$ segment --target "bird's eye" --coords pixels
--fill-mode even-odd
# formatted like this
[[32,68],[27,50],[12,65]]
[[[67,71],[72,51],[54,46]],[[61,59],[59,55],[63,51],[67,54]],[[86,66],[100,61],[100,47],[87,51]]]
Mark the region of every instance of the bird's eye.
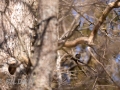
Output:
[[81,55],[79,54],[77,54],[74,56],[78,59],[80,59]]

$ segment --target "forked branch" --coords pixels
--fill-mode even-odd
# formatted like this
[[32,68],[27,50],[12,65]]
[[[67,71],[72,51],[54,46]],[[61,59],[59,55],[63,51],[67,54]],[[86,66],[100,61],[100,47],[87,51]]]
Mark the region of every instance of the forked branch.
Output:
[[[106,19],[106,18],[110,12],[113,8],[117,8],[120,7],[120,0],[118,0],[116,1],[108,4],[108,5],[99,19],[97,23],[93,29],[89,37],[80,37],[74,40],[70,41],[65,41],[63,46],[66,47],[73,47],[79,44],[83,44],[94,45],[94,41],[97,35],[97,33],[100,27]],[[60,46],[60,43],[59,44]]]

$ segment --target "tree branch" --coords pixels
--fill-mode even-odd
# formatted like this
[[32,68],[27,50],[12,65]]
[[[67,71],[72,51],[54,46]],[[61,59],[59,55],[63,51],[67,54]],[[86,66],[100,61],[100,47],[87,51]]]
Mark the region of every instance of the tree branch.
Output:
[[97,33],[100,27],[106,19],[106,18],[110,12],[113,8],[117,8],[120,7],[120,1],[118,0],[115,2],[109,3],[109,4],[104,11],[101,17],[100,17],[98,22],[95,26],[92,32],[91,33],[90,38],[89,36],[90,42],[93,42],[97,35]]
[[99,19],[97,23],[94,28],[89,37],[80,37],[74,40],[70,41],[66,41],[61,44],[65,43],[64,44],[63,46],[66,47],[73,47],[79,44],[83,44],[94,45],[94,43],[93,43],[97,35],[97,33],[100,27],[106,19],[106,18],[110,12],[113,8],[117,8],[120,7],[120,0],[118,0],[116,1],[108,4],[108,5]]
[[82,37],[78,38],[72,41],[66,41],[64,45],[66,47],[73,47],[79,44],[83,44],[86,43],[86,45],[89,41],[89,38],[87,37]]

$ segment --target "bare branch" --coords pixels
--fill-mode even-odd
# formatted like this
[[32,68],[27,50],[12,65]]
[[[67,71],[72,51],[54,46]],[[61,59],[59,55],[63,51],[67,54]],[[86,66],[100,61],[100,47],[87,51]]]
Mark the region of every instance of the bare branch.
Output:
[[[87,37],[80,37],[72,41],[65,41],[64,44],[65,47],[73,47],[79,44],[84,44],[93,45],[93,42],[97,35],[97,33],[100,27],[106,19],[106,18],[110,12],[113,8],[117,8],[120,7],[120,1],[118,0],[115,2],[113,2],[108,5],[99,19],[97,24],[95,26],[92,32],[91,33],[89,38]],[[67,31],[70,32],[70,31],[72,28],[74,24],[73,23],[70,29],[70,30]],[[65,35],[64,33],[63,37]]]
[[64,45],[66,47],[74,47],[79,44],[87,44],[89,42],[89,38],[87,37],[82,37],[78,38],[72,41],[66,41]]
[[64,33],[61,37],[61,39],[66,39],[70,38],[73,34],[75,30],[75,29],[79,24],[80,23],[76,24],[76,22],[80,17],[79,13],[78,15],[76,15],[75,19],[74,19],[69,28],[67,31],[67,32]]
[[113,79],[105,68],[104,66],[96,57],[92,52],[90,46],[88,49],[91,55],[96,61],[100,66],[101,64],[101,66],[105,72],[114,84],[120,89],[120,88],[117,84]]
[[106,18],[110,12],[113,8],[118,8],[120,5],[120,1],[118,0],[115,2],[113,2],[108,5],[104,11],[101,17],[100,17],[98,22],[95,26],[92,32],[91,33],[90,38],[89,36],[90,42],[93,42],[97,35],[97,33],[100,27],[106,19]]

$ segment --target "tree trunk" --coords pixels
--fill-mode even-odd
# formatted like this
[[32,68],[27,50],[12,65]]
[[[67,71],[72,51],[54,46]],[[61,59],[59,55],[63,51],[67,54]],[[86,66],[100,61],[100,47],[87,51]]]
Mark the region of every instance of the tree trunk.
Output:
[[34,71],[33,71],[35,83],[32,90],[49,90],[53,89],[51,87],[52,78],[53,74],[55,71],[54,71],[56,67],[56,62],[57,54],[56,50],[57,46],[57,33],[58,29],[57,22],[58,8],[59,4],[59,0],[40,0],[39,5],[40,3],[39,14],[40,22],[42,22],[43,23],[39,26],[39,30],[37,31],[38,39],[36,40],[35,47],[34,56],[33,54],[34,62]]
[[[31,4],[36,0],[5,0],[1,0],[0,5],[3,8],[0,8],[0,60],[1,64],[11,64],[11,59],[13,63],[15,60],[21,63],[28,64],[28,58],[32,57],[31,56],[31,38],[32,32],[29,28],[29,27],[33,27],[34,22],[35,18],[35,17],[32,11],[32,7]],[[9,69],[12,67],[11,65],[10,65],[8,66],[6,71],[7,71],[9,76],[10,76],[8,70],[10,71],[10,74],[14,75],[15,79],[17,79],[17,77],[15,72],[16,71],[12,69],[12,71]],[[19,87],[17,87],[21,85],[19,85],[13,84],[11,90],[19,90]],[[9,89],[9,90],[11,89],[6,87],[6,90]],[[14,67],[17,68],[17,65],[16,67],[13,65],[13,67]],[[12,81],[12,76],[10,77]],[[25,87],[24,89],[21,90],[25,90]],[[6,79],[5,80],[6,82]]]

